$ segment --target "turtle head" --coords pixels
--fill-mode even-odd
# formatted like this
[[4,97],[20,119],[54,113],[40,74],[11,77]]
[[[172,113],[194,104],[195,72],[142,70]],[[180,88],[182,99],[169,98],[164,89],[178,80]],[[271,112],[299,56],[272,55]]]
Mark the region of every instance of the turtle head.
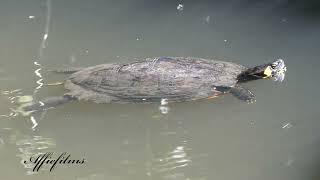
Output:
[[283,60],[281,59],[279,59],[273,62],[268,64],[263,73],[264,77],[263,78],[273,79],[274,81],[281,82],[284,80],[286,70],[287,70]]
[[271,63],[269,63],[251,68],[248,69],[239,76],[239,81],[244,82],[252,80],[263,79],[273,79],[274,81],[281,82],[284,80],[286,69],[286,67],[283,60],[281,59],[279,59]]

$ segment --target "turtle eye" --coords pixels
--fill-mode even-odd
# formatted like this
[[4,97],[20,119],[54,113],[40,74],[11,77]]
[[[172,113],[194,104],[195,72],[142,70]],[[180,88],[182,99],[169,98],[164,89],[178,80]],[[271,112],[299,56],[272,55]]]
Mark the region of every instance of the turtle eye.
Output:
[[275,69],[277,67],[278,63],[272,63],[271,65],[272,69]]

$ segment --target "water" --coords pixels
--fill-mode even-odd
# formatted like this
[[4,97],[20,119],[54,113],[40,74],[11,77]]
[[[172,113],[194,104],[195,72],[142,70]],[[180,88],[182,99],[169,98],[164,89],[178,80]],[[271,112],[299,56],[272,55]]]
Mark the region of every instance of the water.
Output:
[[[86,180],[115,179],[142,180],[147,179],[188,180],[237,179],[241,180],[268,179],[313,179],[320,178],[317,169],[320,162],[320,155],[317,149],[320,143],[318,103],[320,99],[318,94],[319,84],[318,80],[320,28],[316,5],[294,1],[231,1],[227,3],[203,1],[146,1],[142,0],[130,1],[85,1],[33,0],[29,1],[1,0],[0,13],[0,80],[1,84],[0,109],[0,179],[68,179]],[[16,114],[9,109],[16,106],[10,102],[20,95],[32,95],[36,98],[59,95],[65,92],[60,86],[46,88],[40,84],[59,81],[66,76],[51,73],[45,70],[73,66],[88,66],[104,63],[133,61],[138,58],[155,56],[190,56],[221,59],[245,65],[258,65],[279,58],[284,58],[288,68],[286,79],[280,85],[270,81],[249,82],[246,86],[255,93],[257,102],[253,104],[246,104],[229,95],[224,96],[213,101],[188,102],[170,105],[169,114],[159,114],[158,105],[100,105],[83,102],[74,102],[31,117],[25,117]],[[71,153],[72,158],[79,159],[86,158],[86,163],[82,165],[58,165],[51,173],[46,165],[37,173],[32,172],[32,164],[27,165],[22,162],[37,153],[54,152],[56,156],[63,152]],[[183,9],[177,10],[179,4],[183,4]]]

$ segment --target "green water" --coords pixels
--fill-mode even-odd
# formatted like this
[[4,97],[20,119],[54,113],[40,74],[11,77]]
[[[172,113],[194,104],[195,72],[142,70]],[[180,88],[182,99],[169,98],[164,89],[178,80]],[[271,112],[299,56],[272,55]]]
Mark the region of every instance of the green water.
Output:
[[[231,1],[228,3],[204,1],[193,1],[99,0],[92,1],[32,0],[28,1],[0,0],[0,91],[0,179],[17,179],[136,180],[211,180],[215,179],[226,180],[314,179],[318,178],[320,135],[318,82],[320,23],[317,17],[298,10],[290,11],[273,4],[256,3]],[[224,96],[213,101],[188,102],[170,105],[169,114],[159,114],[159,105],[119,105],[111,104],[101,105],[84,102],[73,102],[50,110],[44,113],[25,117],[15,113],[12,109],[16,107],[15,102],[19,96],[32,95],[37,98],[60,95],[66,92],[61,86],[45,87],[40,84],[61,81],[67,76],[54,74],[45,69],[87,66],[104,63],[133,61],[137,58],[152,57],[157,56],[189,56],[220,59],[249,66],[270,62],[278,58],[284,59],[288,69],[284,82],[280,84],[263,80],[249,83],[245,85],[255,93],[257,102],[253,104],[246,104],[229,95]],[[37,173],[32,171],[33,165],[24,163],[31,155],[53,151],[56,158],[61,152],[67,152],[75,159],[85,158],[86,162],[81,165],[57,165],[51,173],[46,165]],[[185,5],[182,11],[176,10],[179,3]]]

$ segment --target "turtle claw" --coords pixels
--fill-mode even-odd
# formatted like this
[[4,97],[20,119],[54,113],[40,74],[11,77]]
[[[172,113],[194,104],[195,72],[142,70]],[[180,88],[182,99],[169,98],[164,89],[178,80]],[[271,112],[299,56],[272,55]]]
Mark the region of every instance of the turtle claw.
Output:
[[240,86],[235,86],[237,87],[231,88],[230,93],[232,94],[239,99],[248,103],[249,104],[256,102],[255,95],[249,90],[245,88]]

